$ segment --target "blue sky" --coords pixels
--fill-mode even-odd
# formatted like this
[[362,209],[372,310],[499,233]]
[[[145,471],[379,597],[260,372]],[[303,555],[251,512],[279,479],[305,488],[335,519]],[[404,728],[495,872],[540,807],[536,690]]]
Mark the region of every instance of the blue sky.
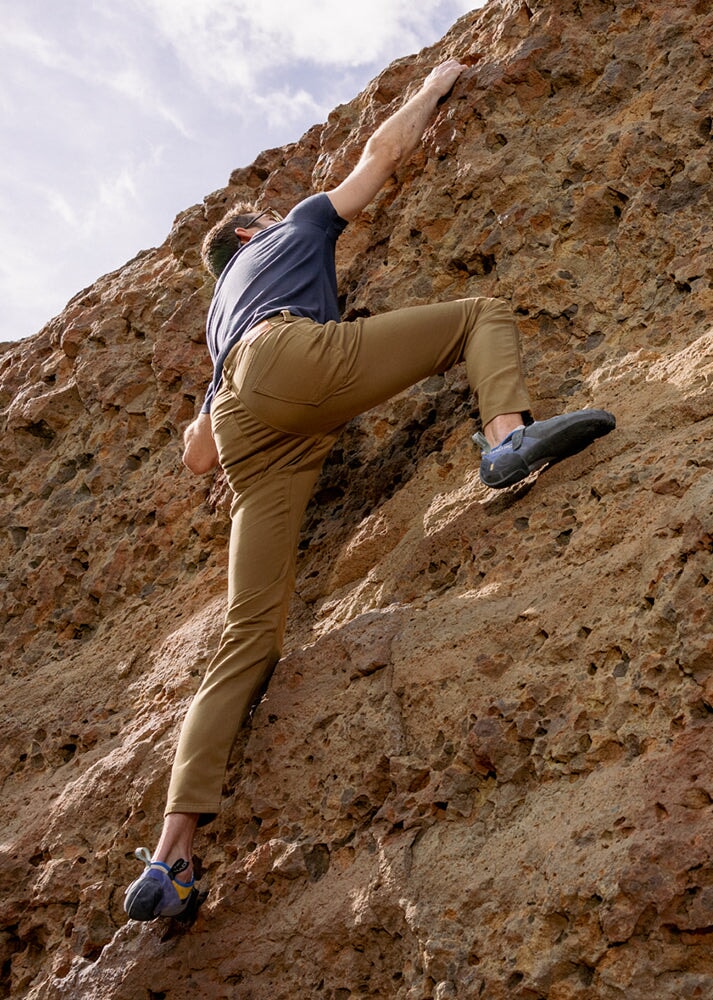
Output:
[[0,273],[0,341],[14,341],[37,332],[77,292],[144,249],[164,242],[176,214],[226,184],[232,169],[251,163],[259,151],[297,140],[311,125],[324,121],[332,108],[353,98],[386,64],[437,42],[461,15],[483,4],[483,0],[360,0],[354,3],[317,0],[0,0]]

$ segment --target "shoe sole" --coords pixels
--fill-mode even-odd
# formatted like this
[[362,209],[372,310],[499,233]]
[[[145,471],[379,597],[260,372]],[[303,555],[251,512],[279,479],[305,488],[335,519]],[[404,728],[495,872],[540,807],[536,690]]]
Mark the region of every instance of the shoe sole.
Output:
[[509,467],[496,478],[493,469],[483,472],[483,467],[487,460],[487,455],[481,464],[481,478],[484,484],[492,488],[505,488],[515,484],[534,472],[557,463],[580,452],[595,440],[609,433],[616,425],[616,420],[610,412],[599,410],[588,410],[570,414],[565,414],[540,423],[540,430],[548,428],[542,441],[538,441],[539,447],[531,445],[529,460],[517,450],[506,454],[510,460]]

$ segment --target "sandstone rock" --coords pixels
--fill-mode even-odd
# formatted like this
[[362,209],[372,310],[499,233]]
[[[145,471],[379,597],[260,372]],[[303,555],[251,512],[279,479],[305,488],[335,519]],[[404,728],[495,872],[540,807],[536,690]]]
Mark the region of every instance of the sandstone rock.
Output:
[[[388,68],[361,94],[289,147],[268,151],[178,218],[166,242],[81,292],[38,336],[5,349],[0,358],[2,422],[2,700],[1,992],[12,998],[325,998],[544,1000],[675,1000],[712,995],[713,793],[710,728],[713,709],[713,393],[710,61],[713,15],[703,3],[492,1],[459,21],[440,44]],[[123,888],[138,872],[132,849],[156,840],[179,723],[219,636],[224,603],[228,494],[222,476],[193,478],[180,463],[181,432],[198,408],[211,369],[202,340],[211,285],[198,266],[201,237],[234,200],[255,197],[284,210],[312,187],[336,182],[357,159],[363,141],[438,60],[453,54],[468,66],[408,167],[343,236],[338,261],[345,316],[468,294],[511,298],[520,320],[527,373],[539,416],[592,404],[614,410],[619,429],[583,454],[501,495],[481,487],[470,437],[476,415],[462,370],[428,381],[350,424],[328,460],[305,521],[285,655],[230,761],[222,813],[199,841],[207,900],[189,932],[170,921],[139,927],[122,915]]]

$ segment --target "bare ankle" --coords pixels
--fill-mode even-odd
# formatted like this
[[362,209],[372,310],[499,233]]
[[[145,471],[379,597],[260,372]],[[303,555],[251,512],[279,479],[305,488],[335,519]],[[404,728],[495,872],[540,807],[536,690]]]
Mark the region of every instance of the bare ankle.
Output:
[[516,413],[509,413],[497,415],[486,424],[483,429],[485,436],[491,446],[496,446],[513,431],[524,425],[524,418],[522,412]]
[[188,862],[188,867],[182,874],[182,878],[190,879],[193,867],[192,863],[193,841],[198,819],[198,814],[179,813],[170,813],[165,818],[161,836],[152,857],[154,861],[159,861],[170,866],[180,859]]

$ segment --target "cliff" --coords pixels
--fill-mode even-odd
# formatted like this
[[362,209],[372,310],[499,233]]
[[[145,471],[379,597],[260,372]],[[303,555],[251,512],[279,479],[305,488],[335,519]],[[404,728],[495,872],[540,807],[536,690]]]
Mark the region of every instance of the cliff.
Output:
[[[713,331],[712,198],[713,14],[705,0],[666,5],[652,0],[494,0],[458,21],[438,46],[389,66],[365,91],[291,146],[268,151],[176,221],[167,241],[81,292],[35,337],[11,346],[0,359],[2,620],[0,996],[32,998],[267,1000],[374,998],[393,1000],[652,1000],[713,996],[713,626]],[[410,164],[342,238],[338,261],[345,317],[464,295],[504,295],[516,309],[537,417],[595,404],[615,411],[619,429],[583,454],[514,489],[495,494],[478,481],[474,410],[462,369],[428,381],[352,423],[328,461],[306,519],[285,656],[232,758],[221,816],[198,841],[208,898],[194,927],[126,922],[123,889],[139,870],[133,847],[155,843],[177,729],[220,631],[224,603],[228,496],[221,475],[194,478],[180,464],[182,430],[197,410],[210,373],[202,327],[212,288],[197,258],[203,234],[236,199],[257,197],[279,209],[344,177],[370,132],[438,60],[453,55],[469,65]]]

